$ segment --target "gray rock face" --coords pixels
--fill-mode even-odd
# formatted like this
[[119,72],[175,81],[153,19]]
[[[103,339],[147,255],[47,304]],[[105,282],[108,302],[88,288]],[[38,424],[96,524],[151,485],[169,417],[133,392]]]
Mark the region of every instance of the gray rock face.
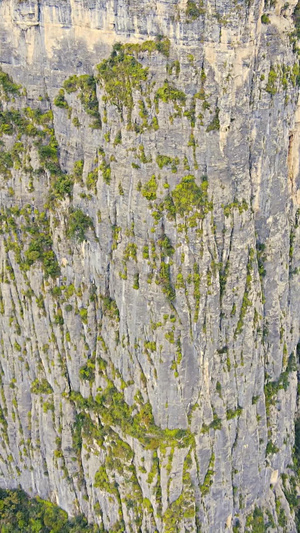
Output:
[[270,531],[296,532],[294,511],[288,504],[297,402],[297,373],[300,307],[299,188],[300,108],[298,101],[299,66],[292,14],[296,3],[279,2],[267,11],[262,2],[158,1],[1,1],[0,6],[0,133],[1,137],[0,244],[1,431],[0,486],[21,488],[57,503],[71,514],[83,513],[104,531],[183,532],[252,531],[259,518],[269,523]]

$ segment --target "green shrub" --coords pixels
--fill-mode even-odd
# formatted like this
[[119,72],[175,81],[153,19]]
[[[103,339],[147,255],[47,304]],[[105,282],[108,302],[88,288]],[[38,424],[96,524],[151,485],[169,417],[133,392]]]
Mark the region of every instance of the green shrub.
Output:
[[67,223],[67,236],[70,238],[74,238],[81,242],[86,238],[85,232],[89,229],[93,227],[93,223],[91,219],[88,215],[84,214],[81,209],[71,209],[69,213],[69,217]]
[[186,8],[186,14],[188,21],[189,22],[193,21],[200,17],[200,15],[205,13],[205,11],[203,8],[203,2],[201,1],[196,4],[197,3],[191,0],[188,0]]
[[58,144],[54,136],[51,136],[51,138],[49,144],[45,144],[36,143],[38,146],[38,150],[41,163],[45,163],[50,160],[57,161],[58,159]]
[[241,412],[242,414],[242,409],[243,408],[239,407],[234,410],[230,409],[227,410],[226,416],[227,420],[230,420],[236,417],[240,416]]
[[34,394],[52,394],[53,392],[53,390],[51,386],[48,381],[44,378],[40,381],[37,378],[31,385],[31,392]]
[[82,180],[83,172],[83,168],[84,162],[83,160],[79,160],[74,163],[73,172],[74,179],[76,182],[80,182]]
[[266,271],[264,267],[264,263],[266,259],[265,250],[265,244],[256,242],[256,246],[257,254],[258,270],[261,281],[265,276],[266,274]]
[[95,377],[95,361],[92,359],[91,359],[87,361],[86,365],[80,368],[79,373],[80,378],[84,380],[90,381],[90,382],[94,381]]
[[127,259],[133,259],[135,262],[137,259],[137,247],[135,243],[128,243],[124,251],[124,255],[123,256],[125,261],[129,260]]
[[184,105],[186,101],[186,96],[184,92],[176,88],[174,85],[170,84],[168,80],[166,80],[161,88],[158,89],[155,95],[155,101],[157,105],[160,100],[165,103],[176,102],[174,103],[179,103],[182,105]]
[[165,256],[165,255],[171,257],[175,252],[175,250],[173,246],[172,245],[170,238],[166,235],[164,234],[160,240],[159,238],[158,244],[160,247],[162,251],[162,255]]
[[79,310],[79,314],[81,318],[82,322],[84,322],[86,325],[88,318],[88,310],[86,308],[82,308]]
[[42,232],[37,231],[35,235],[32,239],[27,250],[25,252],[25,266],[29,267],[37,261],[41,261],[45,272],[46,276],[55,277],[59,276],[60,270],[54,251],[52,249],[52,240],[49,234]]
[[300,0],[298,0],[293,13],[293,19],[295,26],[295,33],[297,38],[300,39]]
[[[159,35],[156,37],[155,44],[156,50],[167,57],[169,56],[170,46],[170,40],[167,38],[162,37],[164,36]],[[147,41],[150,42],[152,41]]]
[[85,75],[79,76],[73,75],[64,82],[63,86],[66,92],[70,94],[70,93],[78,91],[78,97],[86,113],[94,119],[90,126],[94,129],[99,129],[102,127],[100,114],[99,113],[99,106],[97,97],[96,86],[96,81],[94,77],[90,75]]
[[10,179],[12,175],[11,172],[11,168],[13,168],[13,162],[12,155],[10,152],[0,151],[0,174],[6,179]]
[[97,184],[98,178],[98,168],[97,168],[90,172],[89,171],[86,181],[87,189],[89,190],[94,189],[95,193],[96,191]]
[[79,126],[81,125],[79,120],[78,117],[74,117],[72,120],[73,125],[77,128],[81,127]]
[[277,381],[267,381],[264,387],[265,398],[266,408],[267,414],[269,414],[270,405],[274,405],[279,390],[283,390],[287,391],[289,384],[289,376],[291,372],[295,372],[297,368],[294,356],[292,352],[289,357],[288,363],[286,369],[282,371]]
[[133,288],[137,290],[139,289],[139,273],[135,273],[137,274],[134,274],[134,277]]
[[54,105],[61,108],[69,109],[69,106],[65,98],[65,94],[63,89],[60,89],[58,95],[55,97],[54,101]]
[[173,206],[166,205],[167,209],[173,210],[181,216],[190,213],[194,209],[200,210],[205,213],[212,207],[209,205],[207,195],[208,183],[205,177],[199,187],[195,182],[195,177],[191,175],[186,175],[171,193]]
[[266,531],[266,526],[264,521],[264,517],[262,509],[255,507],[253,514],[248,516],[246,522],[246,528],[251,527],[251,531],[254,533],[265,533]]
[[164,155],[157,155],[156,160],[157,163],[160,169],[161,169],[165,166],[171,165],[173,160],[172,158]]
[[141,43],[127,43],[123,45],[119,43],[116,45],[117,49],[121,49],[125,52],[129,54],[136,54],[148,52],[150,54],[154,53],[155,51],[159,52],[167,57],[169,56],[170,46],[170,39],[166,38],[161,35],[158,35],[155,40],[148,40]]
[[81,515],[69,520],[66,512],[53,503],[38,498],[29,498],[24,491],[19,489],[15,490],[6,490],[0,489],[0,528],[1,532],[10,533],[75,533],[83,532],[88,533],[100,533],[100,529],[95,525],[88,525],[86,519]]
[[0,84],[4,93],[6,96],[10,95],[15,96],[19,96],[20,94],[21,85],[18,85],[14,83],[11,77],[0,68]]
[[78,83],[79,79],[77,75],[73,75],[64,81],[63,86],[67,93],[69,94],[78,90]]
[[174,300],[175,300],[176,295],[175,290],[171,282],[171,278],[170,265],[162,260],[159,271],[157,275],[157,283],[161,285],[162,285],[162,290],[163,292],[166,296],[168,300],[172,302]]
[[54,315],[54,321],[56,325],[62,326],[64,323],[63,314],[62,316],[62,311],[59,307]]
[[279,449],[272,441],[268,441],[266,448],[266,455],[278,453]]
[[212,121],[207,127],[206,131],[208,132],[221,129],[220,128],[219,115],[219,110],[217,107],[216,111],[215,116]]
[[103,160],[99,167],[102,173],[104,181],[108,184],[110,183],[111,177],[111,169],[110,164],[105,161],[105,159],[103,159]]
[[268,81],[265,90],[272,96],[273,96],[277,93],[277,89],[276,84],[278,76],[273,66],[271,66],[268,77]]
[[155,175],[152,175],[152,176],[148,182],[142,187],[142,195],[149,201],[155,200],[156,198],[156,194],[158,186],[157,183]]
[[115,146],[122,143],[122,136],[121,131],[120,129],[116,135],[114,142],[114,146]]
[[263,14],[261,17],[261,20],[262,24],[270,24],[270,19],[268,15],[267,14]]
[[113,299],[109,297],[104,297],[103,300],[103,308],[104,314],[105,314],[110,318],[119,321],[119,312],[116,301]]
[[112,53],[109,59],[103,61],[98,66],[98,78],[104,89],[111,104],[115,105],[121,113],[124,106],[131,109],[133,106],[132,90],[140,87],[141,82],[146,81],[148,74],[148,69],[143,67],[132,54],[128,53],[125,46],[118,43],[114,45]]
[[[28,205],[22,209],[15,208],[3,210],[0,214],[0,220],[6,220],[10,223],[5,227],[8,234],[11,230],[10,238],[7,243],[7,248],[14,251],[17,263],[20,265],[21,270],[26,271],[37,261],[41,262],[44,272],[46,276],[57,277],[60,273],[60,269],[54,252],[52,248],[53,245],[50,233],[49,221],[46,216],[45,212],[40,212],[35,209],[35,218],[33,222],[32,217],[32,206]],[[24,219],[20,219],[21,215]]]
[[57,179],[53,182],[50,194],[50,198],[54,199],[56,198],[60,200],[64,199],[67,196],[71,197],[72,196],[73,188],[73,181],[72,177],[71,177],[66,174],[62,174],[57,177]]
[[207,472],[205,476],[203,484],[200,487],[201,492],[203,496],[207,494],[209,491],[213,481],[214,470],[213,470],[215,462],[215,458],[214,454],[212,454],[210,460]]
[[171,64],[167,64],[166,66],[166,70],[169,75],[172,75],[174,70],[175,72],[175,76],[178,77],[179,77],[180,71],[180,63],[177,59],[175,62],[174,60]]

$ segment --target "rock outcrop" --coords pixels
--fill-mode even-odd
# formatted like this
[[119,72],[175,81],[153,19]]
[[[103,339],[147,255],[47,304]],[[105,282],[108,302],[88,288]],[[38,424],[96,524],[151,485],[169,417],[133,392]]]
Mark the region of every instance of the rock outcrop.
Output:
[[104,531],[181,532],[263,531],[254,528],[268,523],[269,531],[296,532],[295,503],[298,494],[293,462],[297,408],[297,375],[300,309],[299,148],[299,63],[297,47],[297,7],[294,2],[265,5],[261,1],[89,0],[0,1],[0,144],[0,230],[0,336],[1,340],[0,485],[5,488],[19,487],[59,504],[72,515],[82,513]]

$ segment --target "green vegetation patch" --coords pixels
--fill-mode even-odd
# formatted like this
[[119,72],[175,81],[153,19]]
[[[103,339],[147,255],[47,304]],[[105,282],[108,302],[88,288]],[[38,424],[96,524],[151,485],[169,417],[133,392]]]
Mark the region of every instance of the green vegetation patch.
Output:
[[82,397],[80,393],[73,391],[70,394],[70,399],[75,402],[77,407],[84,410],[91,410],[99,415],[102,423],[106,426],[116,426],[120,428],[124,434],[136,438],[148,449],[156,449],[162,444],[169,446],[185,447],[193,442],[193,438],[189,430],[177,429],[172,430],[166,429],[162,429],[155,424],[151,406],[149,402],[145,403],[139,403],[139,412],[135,414],[137,405],[130,406],[126,403],[123,392],[118,391],[114,384],[106,377],[107,387],[93,399],[92,396],[86,399]]
[[192,22],[198,18],[203,14],[205,13],[205,10],[203,6],[203,1],[201,0],[197,2],[196,2],[192,0],[188,0],[185,13],[187,18],[187,22]]
[[220,128],[219,114],[219,110],[217,107],[214,118],[213,119],[209,125],[207,126],[206,131],[208,132],[216,130],[219,130]]
[[185,104],[186,100],[186,96],[184,92],[178,89],[172,84],[167,80],[163,83],[165,84],[157,90],[155,96],[155,102],[158,107],[159,102],[161,101],[165,103],[174,103],[181,106]]
[[0,109],[0,137],[4,134],[9,135],[16,133],[19,135],[19,139],[23,135],[30,137],[38,137],[44,138],[48,135],[54,133],[51,127],[53,122],[53,114],[51,110],[44,113],[39,109],[32,109],[28,107],[20,111],[12,108],[5,111]]
[[277,92],[277,82],[278,76],[276,71],[272,65],[271,67],[268,75],[268,79],[267,84],[265,90],[272,96],[274,96]]
[[80,378],[88,381],[93,382],[95,378],[95,358],[90,358],[85,365],[80,368],[79,373]]
[[261,20],[262,24],[270,24],[270,20],[269,16],[265,13],[261,16]]
[[148,74],[148,68],[144,68],[138,60],[134,57],[133,53],[124,46],[119,43],[114,45],[111,56],[98,65],[98,79],[105,91],[108,101],[117,107],[122,115],[123,106],[132,110],[133,102],[132,89],[141,89],[141,83],[146,81]]
[[3,177],[5,179],[9,179],[12,177],[11,170],[12,169],[14,164],[13,161],[12,156],[10,152],[0,151],[0,173]]
[[298,2],[295,7],[293,14],[293,18],[295,26],[295,32],[297,39],[300,39],[300,0],[298,0]]
[[149,201],[155,200],[158,186],[157,181],[155,175],[152,175],[152,176],[148,182],[143,186],[142,191],[142,195]]
[[122,45],[123,49],[128,53],[133,53],[137,54],[147,52],[151,54],[155,52],[158,52],[168,57],[170,52],[170,40],[160,35],[161,36],[157,36],[155,40],[148,40],[141,43],[129,43]]
[[294,354],[290,354],[290,355],[286,369],[282,371],[277,381],[267,381],[264,387],[265,398],[266,408],[267,414],[269,414],[270,406],[275,404],[275,401],[279,390],[287,391],[289,384],[289,377],[290,373],[297,370]]
[[79,533],[83,532],[90,533],[100,533],[99,527],[93,525],[89,525],[83,516],[78,516],[70,521],[66,512],[56,505],[50,502],[37,498],[30,498],[23,490],[4,490],[0,489],[0,528],[2,533]]
[[[86,113],[93,118],[93,120],[90,125],[94,129],[98,129],[102,127],[100,114],[99,113],[99,106],[97,97],[96,86],[96,81],[94,77],[90,75],[84,75],[80,76],[74,75],[65,80],[63,85],[63,89],[69,94],[78,91],[78,97]],[[60,107],[66,107],[64,103],[64,95],[60,90],[61,100]],[[55,104],[59,105],[56,98]]]
[[226,413],[226,416],[227,420],[231,420],[235,418],[236,417],[240,416],[242,412],[242,408],[240,406],[235,409],[235,410],[232,409],[228,409]]
[[[51,179],[50,188],[50,202],[52,203],[59,198],[59,200],[72,195],[73,181],[71,177],[62,172],[59,162],[59,154],[58,145],[55,135],[53,125],[53,114],[51,110],[43,112],[39,109],[32,109],[28,106],[21,111],[13,109],[4,111],[0,111],[0,136],[7,135],[16,135],[17,141],[9,151],[0,150],[0,173],[4,179],[10,179],[12,175],[11,169],[22,170],[30,175],[31,183],[34,175],[41,176],[45,170],[50,174]],[[37,151],[40,163],[40,168],[36,171],[28,164],[26,156],[28,151],[28,144]],[[27,138],[23,140],[23,136]]]
[[103,301],[103,311],[106,316],[113,320],[119,321],[119,310],[116,302],[113,298],[109,297],[104,297],[102,301]]
[[73,190],[73,186],[74,182],[72,176],[71,176],[61,173],[53,183],[52,188],[50,195],[51,200],[57,199],[61,200],[65,198],[67,196],[72,197]]
[[170,302],[174,301],[176,296],[175,290],[172,284],[171,279],[171,271],[170,264],[165,262],[166,261],[162,260],[161,263],[156,279],[156,282],[161,285],[162,289],[162,291]]
[[235,337],[242,331],[244,324],[244,320],[248,311],[248,309],[252,306],[252,302],[249,297],[250,293],[251,286],[252,280],[252,275],[254,255],[254,250],[250,248],[249,253],[247,267],[247,272],[245,288],[241,307],[239,319],[236,328],[235,333]]
[[59,277],[60,271],[56,256],[53,250],[53,244],[50,232],[49,220],[44,212],[40,212],[29,205],[21,209],[17,208],[2,209],[0,212],[0,233],[5,235],[5,248],[6,252],[12,250],[15,254],[16,261],[24,272],[37,262],[40,262],[43,268],[46,277]]
[[78,209],[70,209],[67,224],[67,236],[70,238],[74,238],[81,242],[87,238],[85,234],[87,230],[94,227],[92,219],[81,210],[82,209],[76,208]]
[[208,467],[208,469],[205,476],[203,484],[200,487],[201,492],[203,496],[207,494],[209,494],[208,493],[213,482],[213,480],[214,470],[213,470],[215,462],[215,455],[213,454],[212,453]]
[[35,237],[31,241],[28,248],[25,252],[25,256],[26,264],[30,266],[34,264],[37,261],[41,261],[43,265],[46,274],[52,277],[56,277],[60,274],[60,270],[53,250],[52,249],[52,240],[49,234],[41,233],[37,233]]
[[165,155],[158,154],[156,158],[156,162],[160,169],[164,168],[166,166],[171,166],[172,170],[172,172],[176,173],[177,171],[177,165],[179,165],[180,161],[178,157],[173,158]]
[[6,99],[10,99],[10,96],[20,96],[20,92],[21,86],[14,83],[11,77],[0,68],[0,86],[6,98]]
[[[152,215],[156,223],[166,214],[168,219],[175,220],[176,216],[183,217],[185,226],[196,227],[200,220],[204,218],[213,208],[213,204],[208,197],[208,184],[207,177],[203,175],[200,185],[197,184],[193,175],[187,175],[176,185],[174,189],[165,196],[161,201],[149,205],[152,210]],[[157,199],[157,195],[158,183],[154,174],[149,181],[142,187],[141,182],[138,188],[149,202]]]
[[[186,175],[174,189],[171,194],[173,202],[175,213],[181,216],[191,213],[194,209],[200,211],[204,214],[211,210],[212,206],[208,200],[208,196],[207,192],[208,188],[208,182],[205,176],[202,178],[202,182],[200,186],[197,185],[195,181],[195,177],[191,175]],[[173,210],[170,205],[169,210],[171,213]]]
[[254,533],[264,533],[267,531],[267,527],[264,520],[264,516],[263,512],[261,508],[255,507],[255,508],[252,514],[247,516],[246,523],[246,527],[245,532],[250,533],[250,531]]
[[65,98],[65,93],[64,89],[60,89],[57,95],[54,100],[54,105],[61,108],[69,109],[69,106],[67,101]]
[[53,392],[53,390],[51,386],[48,381],[44,378],[41,380],[37,380],[39,379],[34,380],[34,381],[31,386],[31,392],[34,394],[52,394]]

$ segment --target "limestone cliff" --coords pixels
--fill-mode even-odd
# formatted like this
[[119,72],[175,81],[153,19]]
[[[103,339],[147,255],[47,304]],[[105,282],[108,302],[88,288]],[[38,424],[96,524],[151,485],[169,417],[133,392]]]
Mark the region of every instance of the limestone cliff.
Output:
[[42,0],[34,1],[0,0],[0,144],[0,228],[0,336],[1,340],[0,487],[18,487],[57,503],[72,515],[83,513],[103,531],[150,532],[296,531],[297,479],[293,455],[297,409],[297,374],[300,312],[299,183],[300,125],[298,99],[300,76],[297,43],[298,7],[292,2],[181,0]]

